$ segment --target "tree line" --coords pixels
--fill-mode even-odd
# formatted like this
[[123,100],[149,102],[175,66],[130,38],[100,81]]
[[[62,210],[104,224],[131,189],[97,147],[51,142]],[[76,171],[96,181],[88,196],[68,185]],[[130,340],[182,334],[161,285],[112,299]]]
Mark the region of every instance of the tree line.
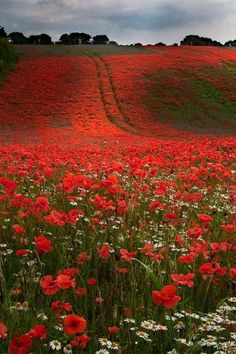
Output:
[[[100,35],[96,35],[92,37],[91,35],[83,32],[73,32],[69,34],[65,33],[60,36],[59,41],[54,43],[49,35],[44,33],[37,35],[31,35],[27,38],[22,32],[12,32],[9,34],[6,33],[4,27],[0,26],[0,37],[4,37],[8,39],[12,44],[20,44],[43,45],[60,44],[67,45],[90,44],[118,44],[114,41],[110,41],[107,35],[104,34]],[[198,35],[187,35],[182,41],[181,39],[180,45],[201,46],[218,46],[220,47],[225,46],[232,47],[236,47],[236,39],[227,41],[223,44],[217,41],[207,37],[202,37]],[[158,42],[156,45],[164,46],[166,44],[162,42]],[[141,46],[143,45],[140,43],[133,44],[137,46]],[[175,46],[179,45],[176,42],[174,45]]]
[[[61,35],[60,40],[54,44],[74,45],[75,44],[117,44],[113,41],[110,41],[106,34],[91,36],[91,35],[83,32],[73,32],[69,34],[66,33]],[[44,33],[37,35],[31,35],[27,38],[22,32],[12,32],[9,34],[7,34],[4,28],[0,26],[0,37],[4,37],[8,39],[12,44],[21,44],[44,45],[50,45],[54,43],[49,35]]]

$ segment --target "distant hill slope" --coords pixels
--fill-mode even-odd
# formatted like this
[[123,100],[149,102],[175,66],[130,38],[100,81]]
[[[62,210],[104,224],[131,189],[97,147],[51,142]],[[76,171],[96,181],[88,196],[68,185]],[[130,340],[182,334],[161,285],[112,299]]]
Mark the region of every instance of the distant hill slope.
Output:
[[65,144],[82,139],[95,138],[103,139],[114,137],[127,141],[134,137],[139,141],[142,137],[155,138],[190,138],[194,136],[211,135],[236,135],[236,49],[205,47],[161,47],[143,48],[116,46],[21,46],[16,49],[22,53],[20,61],[0,89],[0,141],[41,142],[54,142],[58,144]]

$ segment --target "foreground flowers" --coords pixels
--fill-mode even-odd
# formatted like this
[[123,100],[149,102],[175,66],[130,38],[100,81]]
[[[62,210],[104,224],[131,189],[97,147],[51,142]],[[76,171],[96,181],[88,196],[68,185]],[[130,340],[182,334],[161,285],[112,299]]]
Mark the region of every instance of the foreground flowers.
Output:
[[181,297],[177,295],[176,294],[176,286],[170,285],[165,285],[161,291],[153,290],[152,293],[152,298],[155,304],[159,305],[163,305],[165,308],[169,309],[174,307],[181,299]]
[[[0,353],[21,354],[46,354],[52,352],[75,354],[80,352],[93,353],[197,353],[236,352],[235,320],[236,310],[235,288],[236,220],[235,208],[236,202],[236,142],[234,137],[207,137],[162,126],[151,120],[151,113],[146,111],[141,98],[144,92],[144,76],[167,66],[177,72],[181,69],[180,62],[185,57],[185,66],[199,68],[207,63],[221,68],[223,58],[233,61],[235,54],[229,50],[216,53],[210,49],[197,53],[191,47],[188,55],[184,55],[185,48],[180,48],[178,53],[154,54],[98,58],[89,57],[37,59],[23,63],[8,82],[20,88],[14,106],[7,104],[5,130],[23,119],[27,122],[22,135],[15,132],[15,141],[26,139],[26,145],[8,144],[0,147],[0,299]],[[52,78],[39,88],[33,72],[37,75],[47,67]],[[32,105],[31,96],[44,97],[44,91],[51,95],[45,108]],[[1,109],[6,109],[3,99],[8,100],[9,86],[4,86],[0,96]],[[28,107],[17,121],[15,114],[21,101]],[[36,135],[44,140],[44,144],[28,144]],[[69,125],[63,126],[65,116],[71,118]],[[95,81],[97,70],[105,75]],[[30,86],[32,95],[22,95]],[[113,111],[115,125],[108,118]],[[174,86],[184,83],[174,78]],[[136,91],[138,81],[141,97]],[[22,79],[21,69],[27,71]],[[23,84],[27,76],[29,85]],[[127,99],[134,94],[134,101]],[[137,129],[142,136],[134,134]],[[35,63],[40,64],[35,72]]]

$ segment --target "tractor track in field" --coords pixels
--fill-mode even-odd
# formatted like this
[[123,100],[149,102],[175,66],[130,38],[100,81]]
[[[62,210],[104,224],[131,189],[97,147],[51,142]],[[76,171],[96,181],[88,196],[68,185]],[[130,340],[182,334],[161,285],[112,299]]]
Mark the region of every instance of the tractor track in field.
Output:
[[108,66],[102,58],[97,56],[98,57],[92,57],[94,61],[96,67],[98,83],[102,101],[103,103],[105,112],[108,119],[111,123],[115,125],[122,130],[131,134],[140,135],[140,131],[134,125],[129,122],[129,118],[125,115],[122,109],[116,94],[115,89],[109,70]]

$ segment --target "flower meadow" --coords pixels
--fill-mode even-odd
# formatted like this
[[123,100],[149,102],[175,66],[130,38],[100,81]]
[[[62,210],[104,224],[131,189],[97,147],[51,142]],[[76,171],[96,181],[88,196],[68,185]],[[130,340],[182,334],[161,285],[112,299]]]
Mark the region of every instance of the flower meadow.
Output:
[[[182,130],[159,119],[144,102],[150,84],[146,78],[162,70],[198,70],[206,79],[206,67],[221,70],[226,64],[232,68],[236,60],[236,51],[218,48],[153,48],[147,54],[118,55],[41,56],[22,58],[0,89],[0,221],[1,225],[0,242],[0,353],[20,354],[71,353],[121,354],[236,353],[236,141],[231,124],[232,134],[222,124],[221,135],[205,134],[189,129]],[[235,87],[218,79],[213,81],[222,92],[226,100],[233,100]],[[173,88],[184,85],[182,76],[178,81],[174,74]]]

